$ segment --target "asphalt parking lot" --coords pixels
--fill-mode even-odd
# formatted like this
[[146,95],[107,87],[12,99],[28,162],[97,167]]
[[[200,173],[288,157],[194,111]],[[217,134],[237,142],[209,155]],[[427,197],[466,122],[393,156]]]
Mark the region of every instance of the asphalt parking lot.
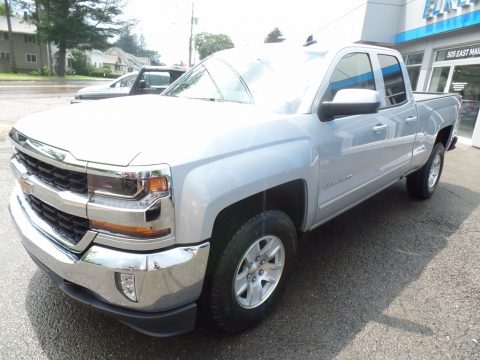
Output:
[[480,359],[480,187],[480,150],[464,145],[448,153],[440,186],[431,200],[414,202],[407,195],[403,182],[388,189],[307,235],[301,242],[297,269],[280,301],[265,322],[252,330],[236,335],[219,334],[201,325],[194,333],[167,339],[150,338],[81,306],[68,298],[36,267],[23,250],[8,213],[8,197],[15,180],[10,174],[8,162],[10,151],[8,144],[0,141],[0,262],[6,270],[2,277],[0,327],[0,359],[318,359]]

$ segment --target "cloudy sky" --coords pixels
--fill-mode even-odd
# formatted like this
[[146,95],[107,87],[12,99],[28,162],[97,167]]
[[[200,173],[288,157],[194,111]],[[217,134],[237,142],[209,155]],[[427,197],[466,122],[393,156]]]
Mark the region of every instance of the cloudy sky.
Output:
[[[224,0],[194,0],[194,16],[198,18],[198,25],[194,25],[194,33],[205,31],[213,33],[224,33],[231,37],[236,46],[261,43],[267,34],[277,26],[288,40],[303,42],[308,35],[326,26],[342,16],[364,4],[366,0],[331,1],[293,0],[288,1],[258,0],[244,0],[240,1]],[[192,0],[129,0],[124,12],[126,18],[134,18],[140,20],[136,31],[144,35],[148,46],[161,54],[163,62],[170,64],[181,60],[188,62],[188,45],[190,30],[190,21],[192,6]]]

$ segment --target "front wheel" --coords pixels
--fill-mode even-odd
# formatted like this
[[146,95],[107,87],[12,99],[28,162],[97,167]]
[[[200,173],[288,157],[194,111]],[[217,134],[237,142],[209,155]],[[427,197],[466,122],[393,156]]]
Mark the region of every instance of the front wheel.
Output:
[[[207,298],[207,306],[215,325],[228,332],[233,332],[242,330],[252,326],[262,320],[266,312],[278,296],[291,269],[296,245],[296,230],[291,220],[285,213],[275,210],[269,210],[252,217],[237,229],[232,231],[228,227],[218,232],[217,241],[228,241],[213,270]],[[220,238],[230,233],[234,235],[225,239]]]
[[426,164],[421,168],[415,172],[407,176],[407,190],[410,196],[421,199],[427,199],[431,197],[438,185],[443,168],[445,150],[442,143],[436,143]]

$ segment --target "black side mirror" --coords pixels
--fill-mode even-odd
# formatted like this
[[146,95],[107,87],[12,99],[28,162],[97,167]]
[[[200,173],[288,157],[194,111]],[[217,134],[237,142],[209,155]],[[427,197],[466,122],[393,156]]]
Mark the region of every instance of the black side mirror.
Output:
[[142,79],[142,80],[139,81],[139,88],[142,89],[146,89],[147,87],[146,81]]
[[342,116],[377,113],[380,106],[380,97],[377,91],[365,89],[342,89],[337,92],[332,102],[328,101],[322,102],[317,113],[322,121],[329,121],[333,119],[337,116]]

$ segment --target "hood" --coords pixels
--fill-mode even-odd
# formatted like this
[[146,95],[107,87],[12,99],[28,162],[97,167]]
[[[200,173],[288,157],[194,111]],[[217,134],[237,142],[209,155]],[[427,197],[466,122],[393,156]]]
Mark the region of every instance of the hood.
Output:
[[27,116],[16,123],[15,128],[26,136],[49,145],[68,151],[78,160],[122,166],[126,166],[134,160],[134,165],[148,165],[166,163],[172,166],[219,156],[226,154],[292,138],[299,131],[294,122],[287,120],[293,115],[284,115],[264,111],[255,106],[243,104],[177,98],[157,95],[143,95],[98,101],[89,103],[66,106]]
[[111,82],[108,83],[99,85],[94,85],[85,87],[81,89],[77,92],[77,94],[81,94],[88,93],[104,91],[110,89]]

